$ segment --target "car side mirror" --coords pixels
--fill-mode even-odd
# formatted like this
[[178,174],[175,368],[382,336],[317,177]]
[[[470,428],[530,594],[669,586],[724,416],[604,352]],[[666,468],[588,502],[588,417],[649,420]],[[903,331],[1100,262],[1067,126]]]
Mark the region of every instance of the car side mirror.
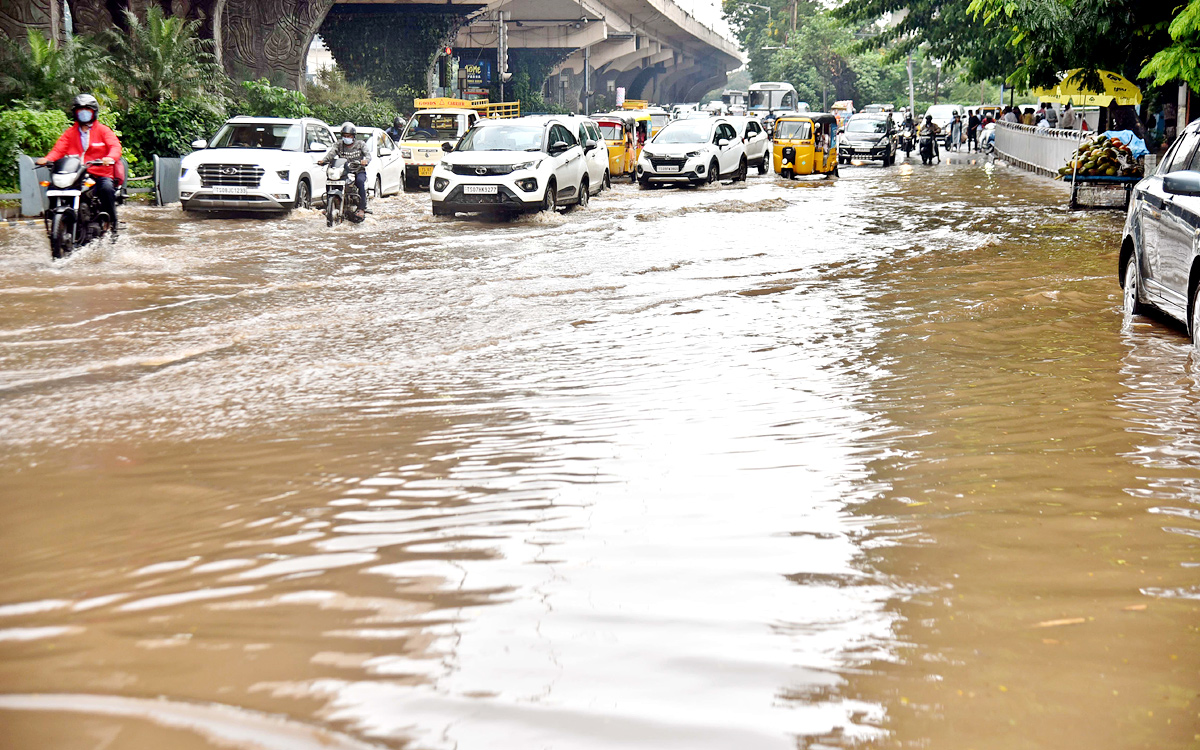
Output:
[[557,155],[566,151],[569,147],[565,141],[556,141],[549,147],[549,153],[552,155]]
[[729,146],[730,140],[726,138],[718,139],[717,145],[721,148],[725,148]]
[[450,142],[442,142],[441,149],[446,153],[453,151],[454,147]]
[[313,141],[309,143],[308,150],[311,153],[315,153],[317,152],[324,153],[328,150],[327,146],[318,141]]
[[1163,187],[1164,191],[1168,193],[1187,196],[1195,196],[1200,195],[1200,172],[1186,170],[1168,173],[1164,176]]
[[208,142],[204,139],[197,139],[190,144],[195,149],[203,149],[207,148]]

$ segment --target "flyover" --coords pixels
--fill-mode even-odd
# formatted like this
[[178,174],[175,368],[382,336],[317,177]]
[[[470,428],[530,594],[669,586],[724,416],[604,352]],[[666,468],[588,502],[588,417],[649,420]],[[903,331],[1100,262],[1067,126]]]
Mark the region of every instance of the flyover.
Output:
[[[405,0],[129,0],[125,3],[91,0],[27,0],[0,14],[0,32],[19,39],[27,28],[39,28],[54,37],[61,37],[70,25],[76,33],[98,33],[124,24],[118,5],[141,12],[154,3],[175,15],[200,22],[201,33],[212,40],[223,68],[236,80],[263,78],[294,88],[303,87],[305,59],[312,38],[319,32],[350,77],[370,80],[391,91],[433,92],[435,63],[442,46],[451,46],[456,56],[496,59],[500,28],[504,28],[517,72],[528,74],[528,84],[573,109],[585,106],[584,88],[610,98],[620,86],[629,98],[663,102],[693,99],[725,82],[726,73],[743,65],[746,59],[732,42],[711,30],[671,0],[448,0],[434,3]],[[522,59],[540,61],[522,71]]]

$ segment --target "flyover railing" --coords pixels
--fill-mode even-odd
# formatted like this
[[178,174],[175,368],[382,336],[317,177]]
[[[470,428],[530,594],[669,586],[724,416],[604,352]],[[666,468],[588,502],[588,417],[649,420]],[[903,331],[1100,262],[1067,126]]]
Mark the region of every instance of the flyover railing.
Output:
[[995,147],[998,157],[1027,170],[1051,177],[1057,176],[1059,168],[1065,165],[1076,151],[1082,139],[1092,133],[1081,131],[1038,128],[1026,125],[1001,121],[996,123],[995,138]]

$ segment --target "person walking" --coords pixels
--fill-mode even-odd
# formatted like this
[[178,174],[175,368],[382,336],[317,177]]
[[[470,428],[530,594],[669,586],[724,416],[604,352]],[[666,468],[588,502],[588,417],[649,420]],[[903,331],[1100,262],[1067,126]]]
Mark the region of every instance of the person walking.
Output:
[[1064,107],[1063,111],[1059,119],[1059,128],[1066,130],[1076,130],[1076,116],[1069,101]]
[[963,124],[960,115],[956,112],[953,117],[950,127],[950,142],[951,146],[954,151],[959,151],[961,143],[963,139]]
[[980,117],[976,115],[974,110],[968,110],[967,133],[967,138],[968,152],[974,151],[978,152],[978,135],[982,125]]
[[1013,123],[1015,124],[1020,122],[1020,121],[1015,108],[1010,106],[1005,106],[1004,113],[1001,119],[1005,122]]

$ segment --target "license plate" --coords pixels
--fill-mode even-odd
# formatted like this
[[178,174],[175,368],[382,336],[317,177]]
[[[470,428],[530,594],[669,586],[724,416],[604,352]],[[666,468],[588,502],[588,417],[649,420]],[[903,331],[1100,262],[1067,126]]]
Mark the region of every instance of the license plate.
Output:
[[223,194],[242,195],[247,194],[247,188],[239,186],[215,186],[211,190],[217,194]]
[[422,177],[431,176],[434,168],[431,164],[430,166],[418,166],[418,175]]
[[494,185],[465,185],[463,189],[464,194],[473,195],[489,195],[498,193],[498,186]]
[[682,169],[678,166],[661,166],[657,171],[664,173],[678,173]]

